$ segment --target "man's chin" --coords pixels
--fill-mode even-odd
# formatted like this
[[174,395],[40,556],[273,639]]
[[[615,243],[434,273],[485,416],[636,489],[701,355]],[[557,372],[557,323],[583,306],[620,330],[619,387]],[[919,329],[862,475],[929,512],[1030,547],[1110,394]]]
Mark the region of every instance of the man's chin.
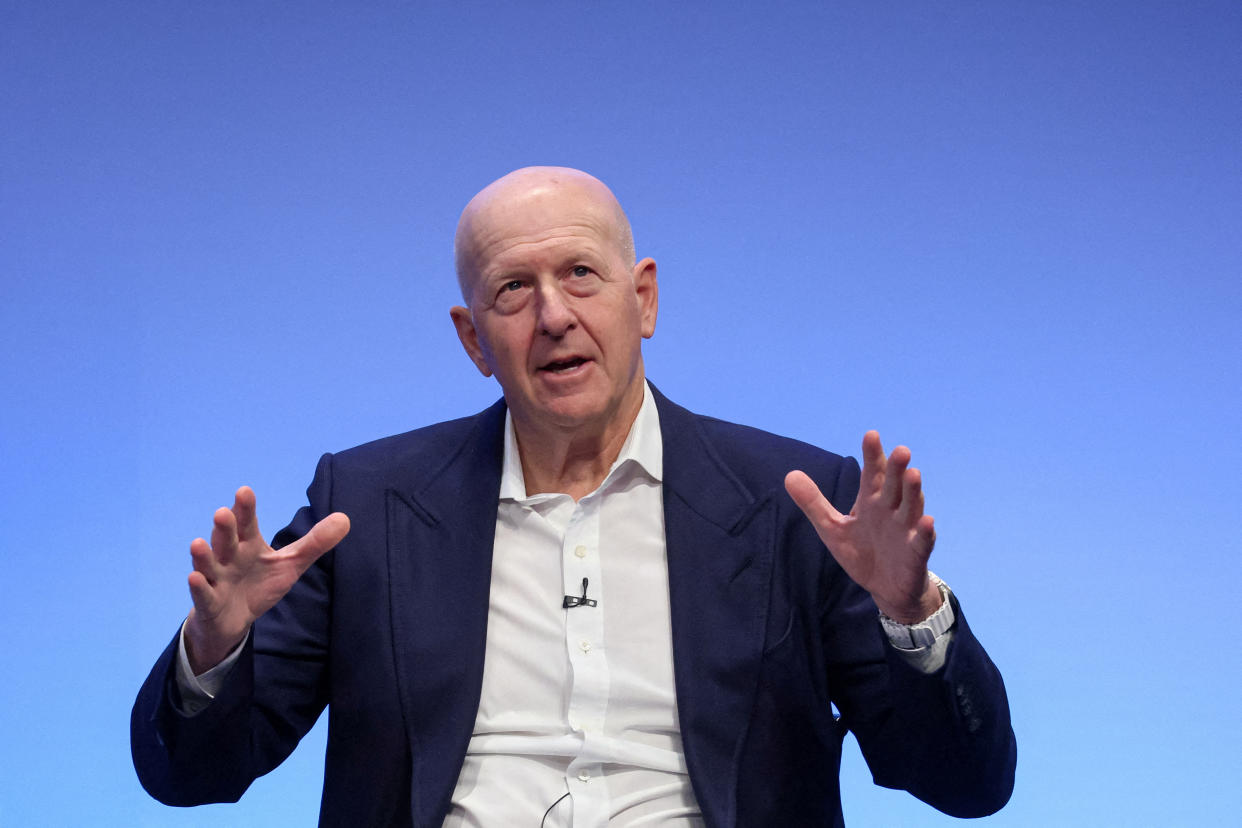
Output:
[[581,432],[607,432],[612,426],[628,429],[636,411],[627,411],[626,395],[614,396],[616,390],[609,385],[606,389],[597,382],[589,382],[570,388],[535,388],[533,398],[528,400],[529,405],[524,412],[514,412],[515,416],[530,421],[525,424],[538,430],[551,429],[564,433]]
[[607,407],[599,401],[588,398],[587,395],[573,395],[548,401],[536,415],[543,422],[563,430],[572,430],[576,428],[590,428],[607,421],[608,417]]
[[619,416],[617,406],[598,392],[592,393],[585,388],[576,392],[544,396],[536,401],[526,413],[531,426],[541,430],[549,428],[562,432],[607,430],[610,418]]

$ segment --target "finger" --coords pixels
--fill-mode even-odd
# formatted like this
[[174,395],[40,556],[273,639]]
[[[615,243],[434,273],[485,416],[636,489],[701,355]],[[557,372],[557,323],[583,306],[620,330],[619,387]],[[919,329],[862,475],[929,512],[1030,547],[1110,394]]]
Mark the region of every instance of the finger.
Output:
[[237,534],[239,542],[243,542],[259,536],[258,524],[256,514],[256,495],[249,486],[242,486],[237,490],[232,511],[235,517]]
[[189,575],[187,579],[193,605],[198,612],[208,616],[212,616],[216,597],[214,590],[208,580],[200,570],[194,570]]
[[213,515],[213,526],[210,544],[216,561],[219,566],[226,566],[232,562],[235,557],[238,543],[236,517],[230,509],[221,506]]
[[915,528],[917,541],[925,564],[933,550],[936,540],[936,534],[933,517],[929,515],[924,515],[919,518]]
[[344,513],[334,512],[316,523],[306,535],[285,547],[281,551],[296,558],[300,572],[304,571],[322,555],[337,545],[350,532],[350,520]]
[[843,516],[828,500],[814,482],[802,471],[796,470],[788,473],[785,479],[785,488],[795,503],[811,522],[823,540],[825,534],[834,534]]
[[924,498],[921,486],[921,474],[918,469],[906,468],[902,476],[901,504],[897,512],[898,519],[903,525],[912,526],[923,516]]
[[890,453],[886,466],[884,483],[881,496],[881,501],[888,509],[897,509],[902,501],[904,475],[911,457],[909,449],[904,446],[898,446]]
[[884,478],[886,464],[883,449],[878,432],[873,429],[865,433],[862,444],[863,467],[861,472],[860,495],[867,497],[873,496],[880,491]]
[[219,575],[217,562],[210,545],[202,538],[197,538],[190,544],[190,549],[193,571],[200,573],[205,581],[214,585]]

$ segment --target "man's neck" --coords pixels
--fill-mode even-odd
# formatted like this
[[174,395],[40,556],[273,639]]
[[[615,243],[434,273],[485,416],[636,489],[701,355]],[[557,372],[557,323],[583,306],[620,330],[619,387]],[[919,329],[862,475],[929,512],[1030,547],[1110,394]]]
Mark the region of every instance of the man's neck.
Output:
[[576,501],[597,489],[603,482],[620,453],[641,408],[645,391],[645,382],[640,382],[635,399],[626,401],[613,418],[598,427],[590,428],[582,427],[569,431],[535,428],[521,422],[516,415],[513,419],[527,496],[544,493],[567,493]]

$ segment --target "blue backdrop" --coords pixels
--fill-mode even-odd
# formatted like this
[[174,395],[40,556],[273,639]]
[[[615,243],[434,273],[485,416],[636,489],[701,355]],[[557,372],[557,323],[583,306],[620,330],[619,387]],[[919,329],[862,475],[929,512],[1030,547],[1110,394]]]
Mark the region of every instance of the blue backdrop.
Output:
[[[631,214],[640,253],[659,261],[662,316],[646,352],[649,376],[687,407],[854,453],[866,428],[913,447],[940,535],[932,566],[952,584],[1008,682],[1020,744],[1017,792],[994,826],[1227,824],[1236,818],[1238,714],[1239,498],[1242,276],[1242,6],[1229,2],[800,3],[682,2],[14,2],[0,2],[0,468],[2,665],[0,684],[0,825],[239,826],[314,824],[322,775],[322,727],[239,804],[178,812],[148,800],[131,771],[127,742],[128,705],[146,671],[187,610],[188,543],[242,482],[254,486],[269,535],[295,511],[319,453],[482,408],[499,393],[470,366],[451,329],[453,228],[462,205],[482,185],[515,167],[539,162],[580,166],[609,182]],[[856,825],[952,824],[907,796],[873,787],[855,748],[843,768],[846,819]]]

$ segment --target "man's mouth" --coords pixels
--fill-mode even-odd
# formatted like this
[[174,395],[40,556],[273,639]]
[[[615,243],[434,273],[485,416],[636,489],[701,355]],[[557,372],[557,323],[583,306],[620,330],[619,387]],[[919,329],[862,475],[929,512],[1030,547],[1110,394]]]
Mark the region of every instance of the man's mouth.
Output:
[[539,370],[557,374],[568,372],[584,364],[589,360],[581,357],[574,357],[565,360],[557,361],[553,361],[541,366]]

